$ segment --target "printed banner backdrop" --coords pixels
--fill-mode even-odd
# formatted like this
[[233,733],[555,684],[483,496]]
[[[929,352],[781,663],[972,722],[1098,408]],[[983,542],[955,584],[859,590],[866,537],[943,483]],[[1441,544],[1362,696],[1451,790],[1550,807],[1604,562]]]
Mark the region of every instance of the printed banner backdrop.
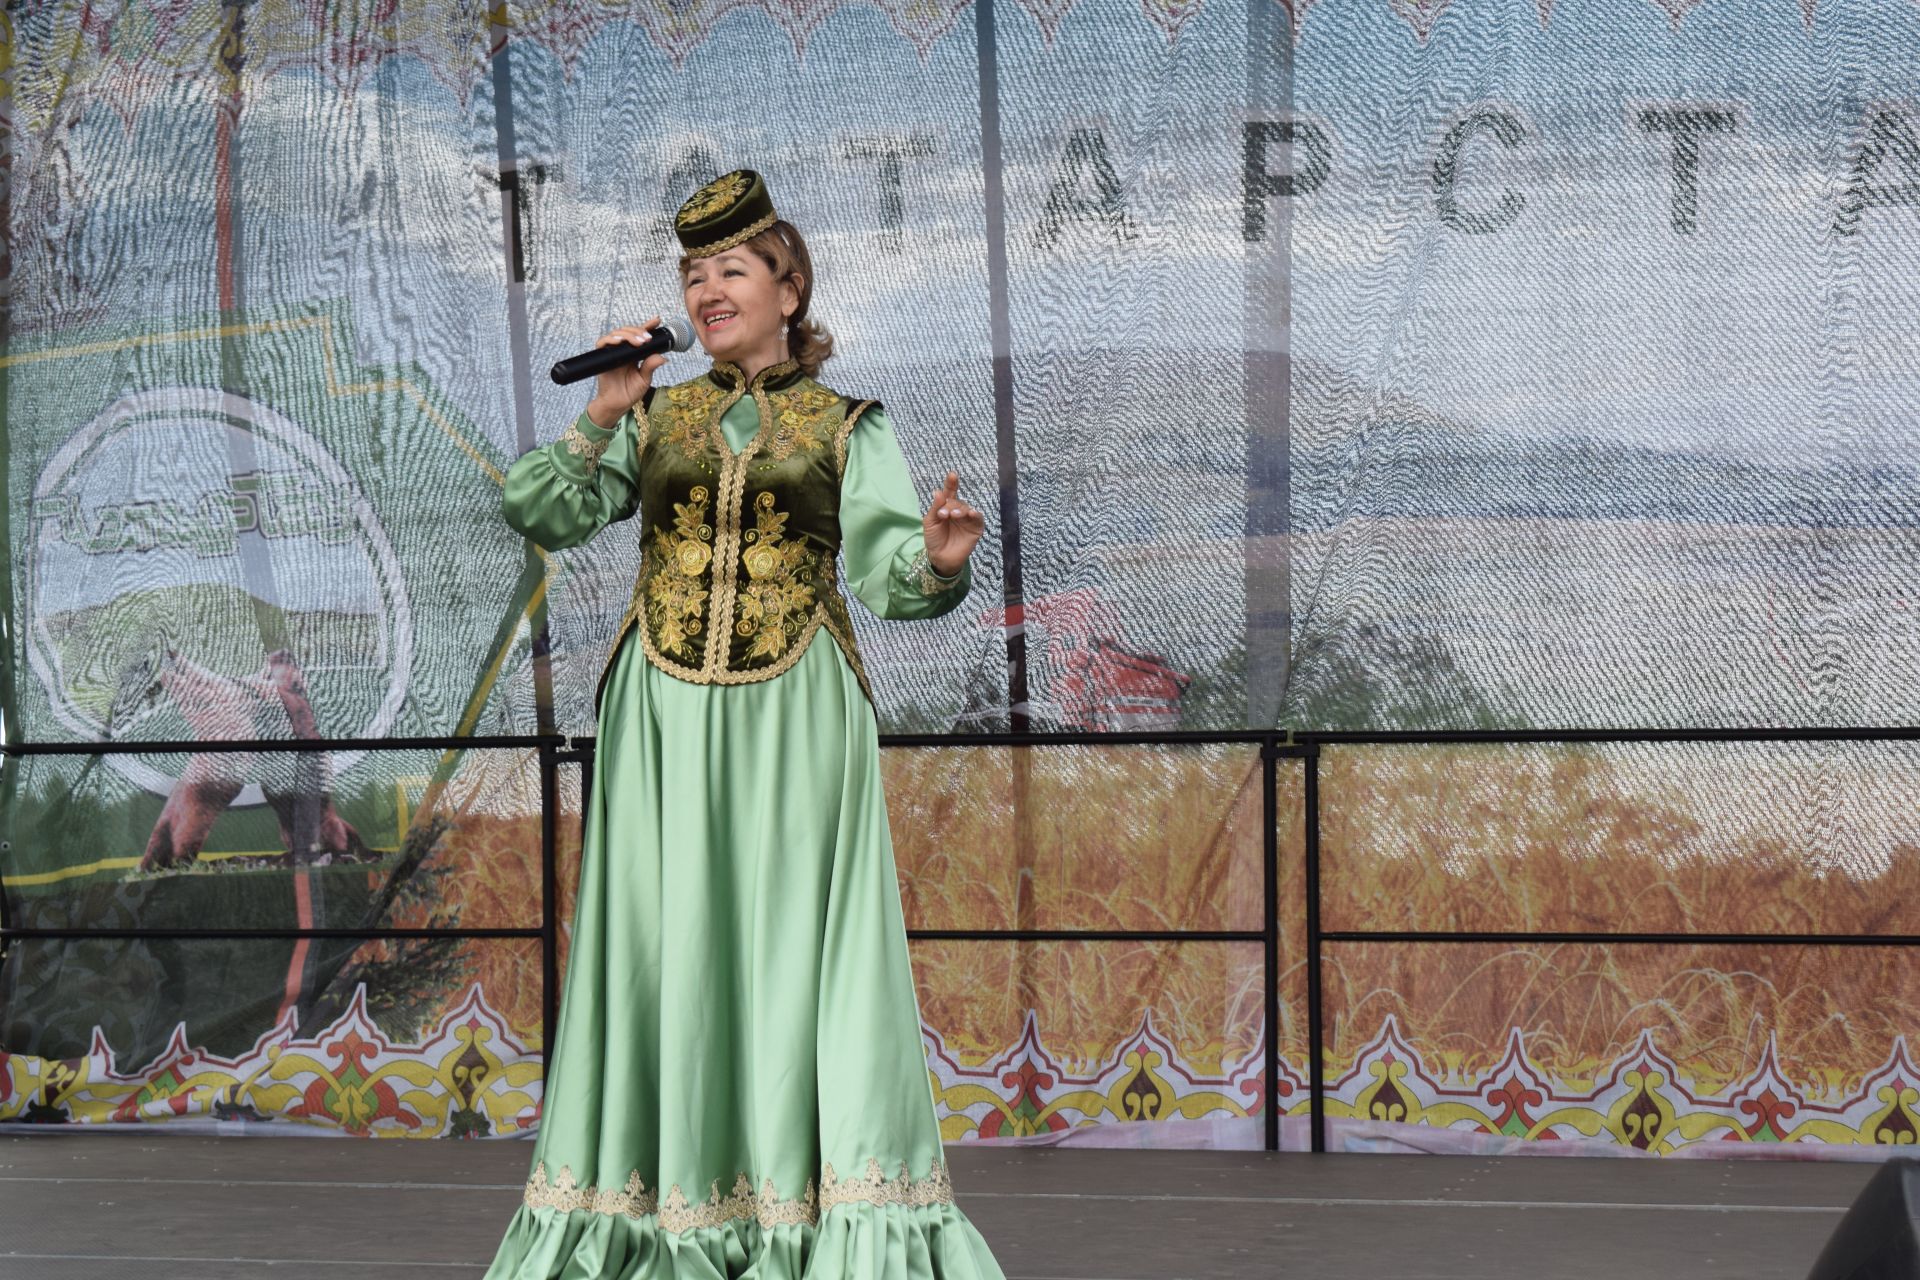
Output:
[[[1914,1141],[1915,963],[1899,946],[1540,944],[1330,945],[1325,1010],[1334,1116],[1355,1122],[1357,1144],[1500,1152],[1507,1138],[1608,1141],[1628,1149],[1708,1155],[1784,1143],[1803,1153],[1891,1148]],[[1920,869],[1920,754],[1911,743],[1799,743],[1326,749],[1322,759],[1322,920],[1329,931],[1615,931],[1640,934],[1915,935],[1913,882]],[[1407,1136],[1386,1122],[1425,1124],[1448,1132]]]
[[[179,753],[6,757],[0,893],[8,926],[55,929],[538,928],[540,784],[527,749],[231,751],[222,740],[583,734],[635,570],[630,530],[549,556],[497,518],[505,466],[563,429],[584,399],[542,372],[607,329],[674,307],[673,206],[700,180],[755,166],[813,245],[836,387],[885,399],[923,490],[951,467],[990,520],[966,606],[933,623],[856,622],[886,730],[953,734],[955,745],[885,753],[902,888],[912,928],[1259,929],[1264,867],[1259,750],[1243,746],[999,748],[962,745],[979,731],[1874,726],[1920,724],[1920,463],[1913,457],[1920,192],[1920,7],[1748,0],[990,0],[986,3],[195,3],[110,7],[44,0],[0,17],[6,637],[0,708],[7,743],[182,742]],[[1337,1140],[1375,1148],[1865,1154],[1920,1133],[1910,954],[1896,947],[1590,947],[1339,944],[1326,951],[1326,1065]],[[1328,928],[1907,933],[1917,773],[1907,748],[1809,745],[1328,749],[1318,781]],[[464,1136],[523,1134],[539,1121],[542,970],[537,938],[378,942],[97,937],[15,940],[0,961],[0,1123],[214,1123],[235,1131]],[[1263,1012],[1258,943],[916,942],[928,1063],[948,1139],[1258,1146],[1266,1106],[1305,1145],[1304,770],[1280,770],[1281,1002]],[[580,776],[561,770],[562,893],[572,884]]]

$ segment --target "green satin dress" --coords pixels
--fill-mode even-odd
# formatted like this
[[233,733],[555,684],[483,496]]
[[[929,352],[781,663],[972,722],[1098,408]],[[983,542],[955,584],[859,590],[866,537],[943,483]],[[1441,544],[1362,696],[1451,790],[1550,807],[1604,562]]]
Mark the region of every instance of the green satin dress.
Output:
[[[876,718],[841,648],[822,630],[782,674],[752,684],[693,684],[654,667],[633,634],[619,646],[606,674],[569,965],[529,1180],[487,1280],[931,1280],[1004,1280],[986,1242],[953,1202],[924,1052],[878,759]],[[930,579],[924,557],[919,497],[886,416],[875,409],[854,422],[840,485],[844,582],[874,612],[886,618],[934,618],[960,603],[970,578]],[[579,544],[637,508],[639,437],[631,413],[607,432],[582,417],[562,441],[521,457],[505,481],[508,522],[550,550]],[[728,444],[737,454],[760,429],[755,400],[742,397],[720,421]]]

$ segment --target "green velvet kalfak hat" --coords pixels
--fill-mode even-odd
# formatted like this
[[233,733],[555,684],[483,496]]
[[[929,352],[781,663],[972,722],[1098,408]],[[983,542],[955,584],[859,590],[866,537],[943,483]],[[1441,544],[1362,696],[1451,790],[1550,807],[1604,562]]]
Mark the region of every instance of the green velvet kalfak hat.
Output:
[[764,180],[756,171],[744,169],[728,173],[699,188],[678,210],[673,226],[687,256],[708,257],[740,244],[772,226],[777,217]]

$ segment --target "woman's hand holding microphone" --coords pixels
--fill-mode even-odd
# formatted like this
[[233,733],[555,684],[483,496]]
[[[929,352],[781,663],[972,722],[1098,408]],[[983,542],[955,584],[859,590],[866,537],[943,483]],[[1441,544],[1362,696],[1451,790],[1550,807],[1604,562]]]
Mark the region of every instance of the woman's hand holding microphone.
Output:
[[[655,354],[636,364],[623,364],[598,375],[595,392],[586,409],[590,422],[603,429],[611,429],[626,412],[641,400],[650,386],[653,375],[666,362],[665,354]],[[595,344],[596,348],[622,342],[638,345],[646,341],[652,330],[661,325],[661,317],[655,316],[641,325],[620,327],[602,336]]]

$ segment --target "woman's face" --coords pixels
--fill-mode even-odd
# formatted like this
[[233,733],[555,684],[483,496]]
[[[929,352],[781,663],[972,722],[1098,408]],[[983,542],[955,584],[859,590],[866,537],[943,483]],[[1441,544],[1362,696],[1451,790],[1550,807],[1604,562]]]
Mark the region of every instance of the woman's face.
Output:
[[744,248],[737,248],[709,257],[692,260],[684,278],[684,300],[687,313],[704,348],[714,360],[734,363],[750,373],[786,359],[786,320],[798,307],[799,295],[795,279],[777,280],[765,260]]

